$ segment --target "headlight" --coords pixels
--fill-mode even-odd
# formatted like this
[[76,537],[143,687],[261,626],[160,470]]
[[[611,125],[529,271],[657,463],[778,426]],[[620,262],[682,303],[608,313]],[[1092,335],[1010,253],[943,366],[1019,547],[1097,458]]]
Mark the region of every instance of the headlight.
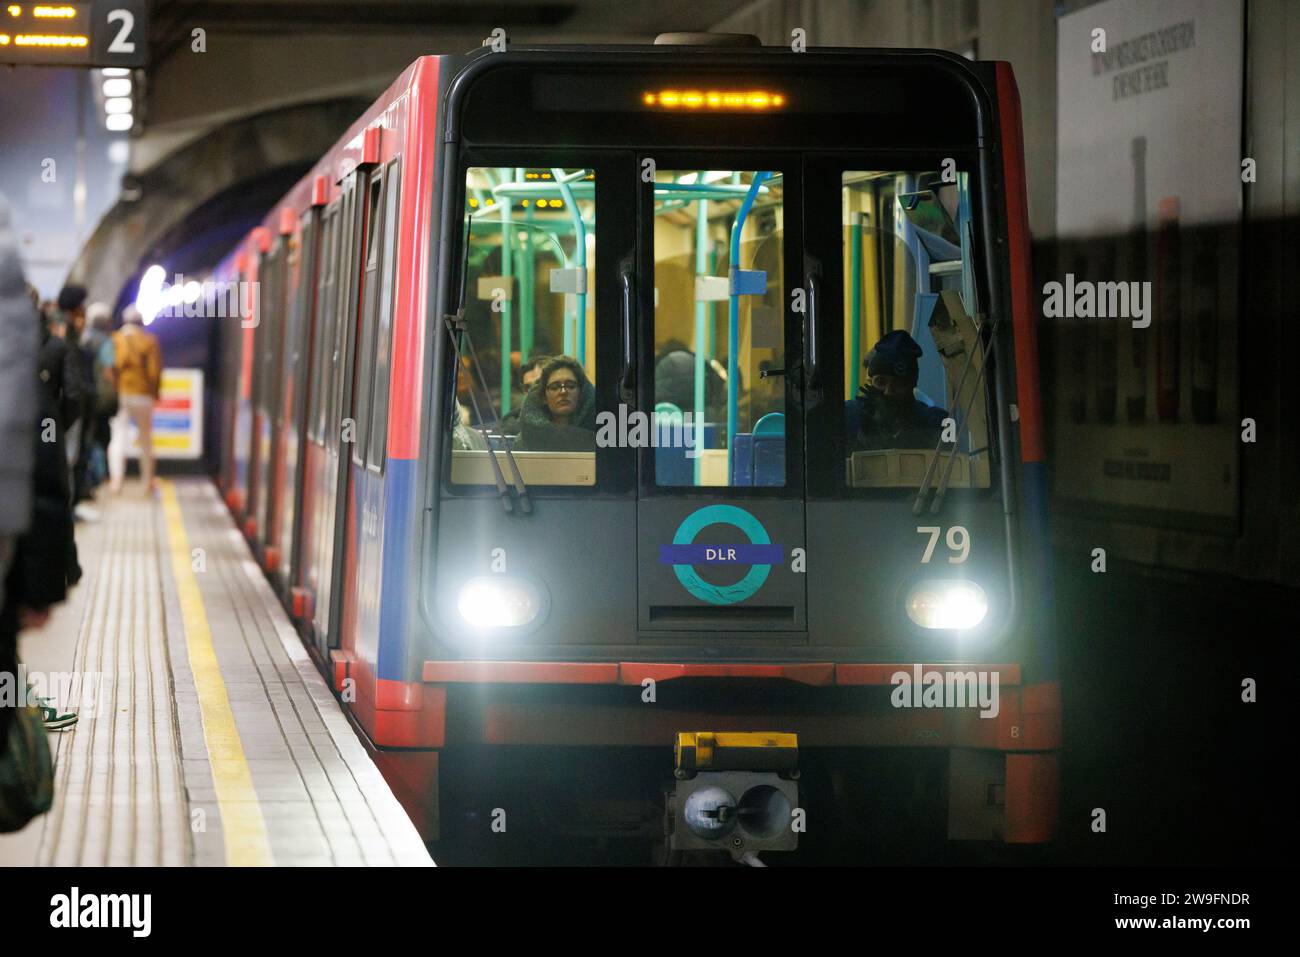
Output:
[[486,576],[469,580],[459,590],[457,605],[460,615],[470,626],[487,629],[520,627],[533,621],[541,611],[542,603],[538,589],[526,580],[501,576]]
[[906,609],[911,620],[922,628],[940,630],[966,630],[976,627],[984,618],[988,609],[987,598],[982,588],[973,582],[964,580],[924,581],[913,587],[906,598]]

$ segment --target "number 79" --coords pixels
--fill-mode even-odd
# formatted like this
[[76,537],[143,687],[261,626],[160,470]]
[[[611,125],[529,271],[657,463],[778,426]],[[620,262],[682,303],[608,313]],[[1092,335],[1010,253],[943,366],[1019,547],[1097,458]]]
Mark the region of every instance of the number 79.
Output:
[[[951,552],[960,554],[950,555],[948,559],[949,563],[957,564],[965,561],[969,556],[970,546],[969,535],[965,526],[953,526],[948,529],[945,537],[946,543]],[[919,534],[928,534],[930,537],[921,560],[922,565],[930,562],[942,529],[936,526],[923,526],[916,529]]]

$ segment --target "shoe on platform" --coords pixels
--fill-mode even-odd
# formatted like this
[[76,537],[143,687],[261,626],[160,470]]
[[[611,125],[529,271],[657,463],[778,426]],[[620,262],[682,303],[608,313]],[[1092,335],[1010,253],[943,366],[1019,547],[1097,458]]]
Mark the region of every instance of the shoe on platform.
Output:
[[62,712],[55,705],[52,699],[39,698],[36,705],[41,709],[45,727],[47,731],[63,731],[71,729],[78,721],[78,714],[75,710]]

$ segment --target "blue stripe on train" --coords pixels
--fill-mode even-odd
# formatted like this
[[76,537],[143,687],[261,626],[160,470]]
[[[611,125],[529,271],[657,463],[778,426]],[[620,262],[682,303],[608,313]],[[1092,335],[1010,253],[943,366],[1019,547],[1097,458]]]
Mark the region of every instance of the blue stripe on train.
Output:
[[419,525],[415,520],[414,485],[417,461],[389,457],[385,466],[383,495],[384,499],[381,580],[382,591],[379,610],[379,638],[376,669],[379,678],[385,680],[408,680],[405,671],[407,630],[412,620],[412,602],[418,600],[418,589],[408,587],[406,576],[411,569],[418,567]]

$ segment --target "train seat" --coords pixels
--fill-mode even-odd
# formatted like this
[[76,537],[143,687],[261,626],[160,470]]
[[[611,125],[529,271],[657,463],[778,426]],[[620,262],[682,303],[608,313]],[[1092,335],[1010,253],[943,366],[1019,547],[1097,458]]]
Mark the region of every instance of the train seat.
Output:
[[779,486],[785,483],[785,414],[777,412],[765,415],[758,420],[752,433],[738,433],[734,439],[732,453],[732,486]]

